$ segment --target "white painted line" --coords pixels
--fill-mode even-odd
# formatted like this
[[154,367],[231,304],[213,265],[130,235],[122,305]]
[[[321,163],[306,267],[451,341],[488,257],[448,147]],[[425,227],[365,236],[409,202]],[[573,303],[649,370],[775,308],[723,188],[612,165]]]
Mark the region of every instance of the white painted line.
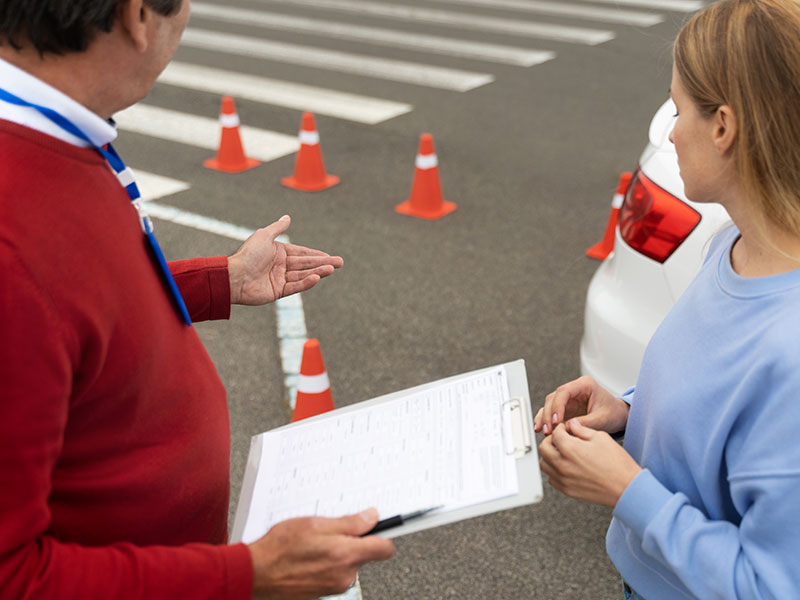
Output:
[[260,0],[295,5],[310,6],[327,10],[335,10],[364,15],[383,17],[398,20],[431,23],[446,26],[475,30],[497,32],[572,43],[595,45],[614,39],[615,35],[612,31],[566,26],[514,19],[507,19],[422,8],[412,6],[354,0]]
[[[233,23],[251,25],[272,29],[371,43],[384,46],[405,48],[438,54],[528,67],[543,63],[555,57],[555,53],[551,51],[469,41],[380,28],[367,27],[345,23],[300,17],[271,12],[233,8],[196,2],[192,6],[192,17],[203,17]],[[592,9],[609,12],[618,13],[608,9]],[[483,0],[491,4],[498,0]]]
[[[214,150],[218,148],[221,130],[218,118],[212,119],[142,104],[137,104],[114,115],[115,120],[121,129],[188,145]],[[299,145],[297,137],[242,125],[240,132],[245,152],[248,156],[264,161],[270,161],[297,152]]]
[[174,86],[232,96],[256,102],[310,112],[367,124],[376,124],[409,112],[413,109],[413,105],[284,81],[172,61],[159,78],[159,82]]
[[224,237],[244,242],[255,231],[215,219],[179,209],[174,207],[153,202],[147,202],[145,208],[150,216],[202,231],[215,234]]
[[663,22],[663,16],[657,14],[596,7],[541,0],[438,0],[439,2],[451,4],[459,4],[512,10],[558,16],[571,17],[586,20],[644,27],[648,27]]
[[[279,299],[276,303],[276,313],[277,327],[280,344],[280,353],[285,384],[290,398],[290,407],[294,410],[296,399],[296,394],[302,358],[303,346],[308,337],[305,320],[301,294],[294,295]],[[278,240],[289,244],[288,236],[279,236]]]
[[677,12],[693,12],[702,9],[706,4],[705,2],[696,0],[584,0],[589,2],[625,6],[630,6],[655,9]]
[[172,195],[190,188],[189,183],[144,171],[130,169],[132,171],[143,201],[150,201]]
[[[308,338],[301,295],[295,294],[275,301],[277,329],[280,345],[280,353],[285,385],[290,396],[290,407],[294,409],[304,343]],[[154,202],[148,202],[146,208],[150,216],[192,228],[243,242],[253,234],[254,230],[242,227],[215,219]],[[286,244],[291,243],[287,235],[279,235],[276,240]],[[143,182],[152,175],[139,172],[138,177]]]
[[185,46],[265,59],[311,67],[448,90],[464,92],[489,83],[495,79],[489,74],[439,67],[410,62],[394,60],[293,44],[198,29],[188,29],[184,32],[181,44]]

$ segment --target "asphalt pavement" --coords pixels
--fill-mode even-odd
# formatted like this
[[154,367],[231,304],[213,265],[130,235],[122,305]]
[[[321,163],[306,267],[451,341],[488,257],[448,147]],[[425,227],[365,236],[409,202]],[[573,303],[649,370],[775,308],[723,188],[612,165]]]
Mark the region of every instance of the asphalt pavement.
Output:
[[[326,170],[341,177],[339,186],[314,194],[285,189],[278,181],[293,171],[294,155],[288,154],[241,174],[223,174],[201,166],[214,151],[124,130],[116,147],[133,168],[186,182],[190,188],[158,202],[255,230],[286,213],[292,215],[291,240],[344,256],[345,267],[302,297],[308,334],[320,340],[335,403],[342,406],[451,375],[521,358],[525,359],[534,412],[554,387],[579,375],[578,347],[582,332],[584,295],[597,263],[585,257],[584,250],[602,236],[619,172],[633,169],[646,142],[649,119],[667,97],[671,70],[670,43],[688,12],[618,2],[584,2],[582,6],[660,15],[664,21],[649,26],[602,22],[584,17],[545,15],[504,7],[403,0],[403,5],[481,17],[611,31],[615,38],[595,46],[421,21],[408,21],[275,0],[208,1],[209,6],[279,12],[285,15],[554,52],[552,60],[527,67],[283,30],[194,15],[189,27],[338,52],[412,62],[492,75],[494,81],[463,92],[301,64],[184,45],[176,54],[177,61],[410,104],[411,111],[373,125],[317,113]],[[546,484],[543,502],[414,534],[396,540],[397,554],[391,562],[364,567],[360,578],[364,599],[621,599],[621,583],[603,548],[610,510],[565,498]],[[195,324],[228,389],[232,431],[231,506],[234,510],[251,435],[285,424],[290,416],[273,307],[234,307],[231,321]],[[434,135],[445,199],[458,203],[457,211],[435,222],[397,215],[392,208],[409,197],[419,136],[426,131]],[[156,220],[156,232],[168,258],[233,253],[240,242],[164,220]],[[158,83],[145,104],[215,119],[219,110],[220,94]],[[294,136],[300,125],[301,110],[237,97],[241,123]]]

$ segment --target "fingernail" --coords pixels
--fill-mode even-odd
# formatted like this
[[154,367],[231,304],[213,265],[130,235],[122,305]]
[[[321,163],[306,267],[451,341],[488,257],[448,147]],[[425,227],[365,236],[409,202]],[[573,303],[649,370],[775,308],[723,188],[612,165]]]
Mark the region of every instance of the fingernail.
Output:
[[289,219],[289,215],[284,215],[279,219],[282,221],[288,220]]
[[545,423],[543,426],[543,431],[545,434],[549,434],[549,425]]
[[369,508],[359,513],[360,517],[365,521],[369,522],[377,520],[378,516],[377,510],[374,508]]
[[553,413],[552,420],[553,425],[557,424],[558,422],[558,415],[557,413]]

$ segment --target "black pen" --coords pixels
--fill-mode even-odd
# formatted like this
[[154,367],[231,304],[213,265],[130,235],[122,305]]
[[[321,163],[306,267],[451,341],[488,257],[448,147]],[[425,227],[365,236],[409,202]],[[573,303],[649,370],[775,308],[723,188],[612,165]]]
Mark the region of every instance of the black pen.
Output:
[[379,521],[372,529],[361,535],[361,537],[374,534],[384,530],[402,525],[406,522],[417,518],[444,507],[442,505],[434,507],[425,509],[405,514],[398,515],[385,519]]

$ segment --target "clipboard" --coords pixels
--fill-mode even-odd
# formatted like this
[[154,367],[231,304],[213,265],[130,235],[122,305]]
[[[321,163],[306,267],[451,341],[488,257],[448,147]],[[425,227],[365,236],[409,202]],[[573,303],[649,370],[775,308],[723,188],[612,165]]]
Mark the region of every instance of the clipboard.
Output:
[[[435,512],[377,534],[382,537],[391,538],[495,512],[538,502],[542,499],[543,491],[538,454],[535,440],[527,379],[524,359],[514,361],[450,377],[388,394],[322,414],[272,430],[277,431],[355,411],[365,410],[370,407],[474,375],[495,370],[502,366],[506,370],[509,398],[502,405],[502,437],[505,454],[514,456],[518,487],[516,494],[443,512]],[[255,487],[262,454],[263,433],[252,437],[245,472],[229,541],[235,543],[242,541]],[[384,518],[392,515],[380,515]]]

